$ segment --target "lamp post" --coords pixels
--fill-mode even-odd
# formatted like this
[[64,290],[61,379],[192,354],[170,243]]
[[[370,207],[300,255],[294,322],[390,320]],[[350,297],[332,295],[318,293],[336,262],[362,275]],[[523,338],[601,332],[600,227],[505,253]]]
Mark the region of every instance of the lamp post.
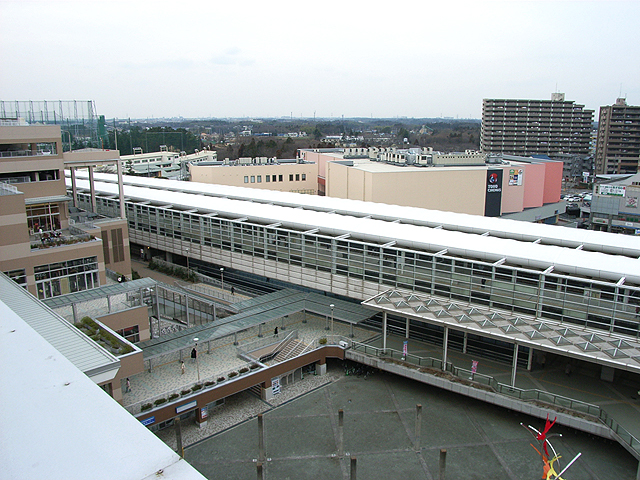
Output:
[[334,331],[334,309],[335,305],[334,304],[330,304],[331,312],[331,331],[332,335]]
[[198,383],[200,383],[199,361],[198,356],[197,347],[197,343],[199,339],[198,337],[197,337],[193,339],[195,343],[195,347],[194,348],[196,352],[196,359],[197,373]]
[[190,268],[189,263],[189,247],[186,247],[186,255],[187,271],[187,275],[189,275]]
[[223,291],[224,289],[224,267],[222,267],[220,268],[221,278],[221,287]]

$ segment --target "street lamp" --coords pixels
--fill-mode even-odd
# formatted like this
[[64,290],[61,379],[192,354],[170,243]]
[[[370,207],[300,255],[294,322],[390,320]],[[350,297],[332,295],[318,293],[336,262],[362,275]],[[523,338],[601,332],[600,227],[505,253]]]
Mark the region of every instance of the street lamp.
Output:
[[224,275],[223,277],[224,271],[224,267],[222,267],[220,268],[221,278],[221,287],[223,291],[224,289]]
[[331,312],[331,332],[333,335],[334,327],[334,309],[335,305],[334,304],[330,304]]
[[189,262],[189,247],[186,247],[186,253],[187,271],[187,275],[189,275],[189,269],[190,271]]
[[197,371],[198,383],[200,383],[199,361],[198,356],[197,347],[197,343],[199,339],[198,337],[197,337],[192,340],[195,342],[195,347],[194,347],[196,354],[196,361]]

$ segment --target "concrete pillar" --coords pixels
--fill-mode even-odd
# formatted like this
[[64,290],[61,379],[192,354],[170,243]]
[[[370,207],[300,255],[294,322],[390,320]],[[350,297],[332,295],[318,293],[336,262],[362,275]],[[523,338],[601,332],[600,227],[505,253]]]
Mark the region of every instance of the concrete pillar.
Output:
[[264,480],[264,473],[263,464],[260,462],[258,462],[257,465],[257,480]]
[[262,331],[262,327],[263,323],[259,324],[259,330],[258,337],[261,338],[263,337]]
[[112,308],[111,301],[111,296],[109,295],[107,295],[108,312],[109,313],[111,313]]
[[465,354],[467,353],[468,334],[465,330],[463,338],[463,349],[462,353]]
[[386,336],[387,326],[387,312],[383,312],[382,335],[383,333],[383,345],[382,347],[385,352],[386,350],[386,346],[387,340]]
[[447,361],[448,345],[449,328],[445,326],[444,328],[443,347],[443,360],[442,371],[446,370]]
[[416,413],[415,436],[415,450],[420,451],[421,424],[422,408],[422,404],[416,404]]
[[344,454],[344,413],[342,409],[338,409],[338,454],[341,458]]
[[71,177],[72,189],[73,205],[74,207],[78,208],[77,183],[76,185],[76,169],[73,167],[70,168]]
[[405,333],[405,338],[409,339],[410,327],[410,319],[408,318],[406,318]]
[[90,208],[92,212],[96,213],[96,197],[94,181],[94,176],[93,167],[92,166],[88,167],[88,168],[90,188],[90,204],[91,202]]
[[180,417],[179,416],[174,419],[175,432],[176,434],[177,448],[177,452],[183,459],[184,457],[184,452],[182,438]]
[[119,202],[120,218],[126,218],[126,211],[124,199],[124,191],[123,182],[122,167],[121,163],[118,159],[117,164],[117,176],[118,182]]
[[515,385],[516,380],[517,362],[518,356],[519,346],[516,342],[514,345],[513,358],[512,367],[511,382],[511,386],[514,387]]
[[357,462],[356,457],[351,457],[350,464],[350,480],[356,480],[357,466]]
[[77,306],[74,302],[72,305],[73,321],[74,324],[78,323],[78,319]]
[[354,338],[354,324],[352,323],[350,323],[350,338]]
[[316,371],[317,375],[323,375],[327,373],[327,367],[326,362],[324,363],[317,363],[316,366]]
[[189,296],[187,295],[185,295],[185,300],[186,314],[186,318],[187,328],[190,327],[190,323],[189,306]]
[[446,449],[442,449],[440,450],[439,463],[439,480],[445,480],[446,460],[446,453],[447,453]]
[[527,370],[530,371],[532,370],[533,353],[534,349],[530,347],[529,346],[529,351],[527,365]]
[[233,345],[237,346],[238,344],[237,336],[237,332],[234,332],[234,340]]
[[258,462],[264,462],[265,460],[264,433],[263,414],[258,414],[258,423],[259,447],[259,451]]

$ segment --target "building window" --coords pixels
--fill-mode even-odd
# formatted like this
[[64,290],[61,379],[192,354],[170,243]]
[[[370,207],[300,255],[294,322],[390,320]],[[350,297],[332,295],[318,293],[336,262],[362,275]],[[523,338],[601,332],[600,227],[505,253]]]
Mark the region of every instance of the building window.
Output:
[[[114,263],[120,262],[125,260],[123,236],[122,229],[111,229],[111,239],[112,243],[113,259]],[[106,258],[105,261],[106,264]]]
[[251,183],[255,183],[255,176],[251,176]]
[[302,181],[306,181],[306,174],[303,173],[302,176]]
[[36,234],[41,228],[43,232],[48,232],[60,229],[60,225],[59,216],[60,216],[58,204],[44,204],[40,205],[28,206],[26,208],[28,228]]
[[283,175],[279,175],[278,180],[280,182],[284,181],[283,180]]
[[26,271],[25,269],[16,269],[18,270],[5,271],[4,273],[16,283],[24,288],[27,288]]
[[276,175],[272,175],[272,181],[275,182],[277,181],[277,179]]
[[293,181],[294,176],[292,175],[294,174],[290,174],[289,177],[289,181]]
[[140,341],[139,330],[138,324],[134,326],[130,327],[121,330],[117,330],[116,333],[117,333],[128,341],[132,343],[136,343]]
[[269,183],[271,178],[271,176],[270,175],[266,175],[265,178],[266,182]]
[[300,174],[296,174],[295,177],[296,181],[300,181]]
[[244,183],[249,183],[249,178],[248,176],[244,176]]
[[257,183],[261,183],[262,181],[262,177],[263,176],[259,175],[257,177]]
[[42,300],[60,295],[86,290],[100,286],[99,281],[98,265],[97,256],[84,258],[36,266],[34,269],[38,298]]

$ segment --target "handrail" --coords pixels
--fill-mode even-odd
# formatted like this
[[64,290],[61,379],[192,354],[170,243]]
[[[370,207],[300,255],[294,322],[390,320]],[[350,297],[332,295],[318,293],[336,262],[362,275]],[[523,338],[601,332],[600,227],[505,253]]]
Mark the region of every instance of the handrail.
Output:
[[272,341],[276,338],[273,334],[258,340],[251,341],[244,344],[240,344],[236,347],[239,354],[246,355],[250,351],[254,351],[269,345],[275,345],[273,351],[281,349],[290,341],[298,338],[298,331],[293,329],[285,338],[278,342]]
[[552,393],[536,389],[522,389],[498,382],[494,377],[482,374],[474,373],[470,370],[454,366],[448,362],[444,369],[442,367],[442,360],[431,357],[421,357],[410,354],[405,355],[400,351],[389,348],[384,349],[359,342],[353,341],[351,349],[380,358],[387,358],[400,359],[405,362],[423,366],[433,367],[448,371],[453,375],[459,378],[468,378],[478,383],[492,387],[496,393],[528,402],[537,401],[548,403],[570,409],[596,417],[604,424],[608,426],[618,437],[620,441],[625,443],[640,455],[640,441],[614,419],[600,406]]

